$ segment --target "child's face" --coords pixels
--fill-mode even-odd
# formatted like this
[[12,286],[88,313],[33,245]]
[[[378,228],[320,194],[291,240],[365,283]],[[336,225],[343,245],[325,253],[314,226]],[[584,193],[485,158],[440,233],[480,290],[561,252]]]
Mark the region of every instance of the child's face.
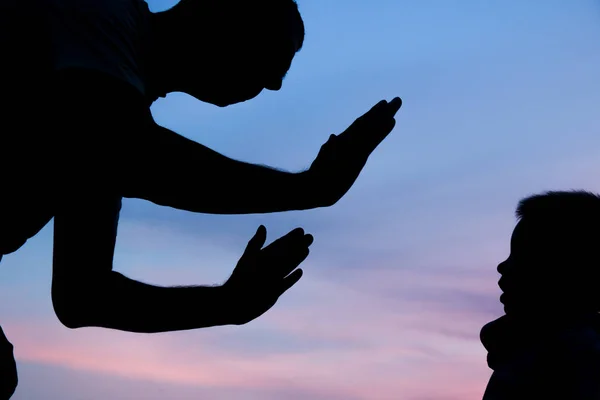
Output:
[[504,307],[506,315],[521,311],[523,304],[523,297],[527,298],[531,296],[529,289],[530,283],[530,275],[523,259],[526,254],[525,238],[527,232],[523,232],[525,227],[520,222],[516,225],[511,237],[509,257],[498,265],[497,270],[501,276],[498,284],[503,293],[499,298]]
[[507,315],[525,315],[529,318],[539,315],[550,314],[555,315],[560,312],[573,307],[568,305],[573,296],[569,294],[573,292],[572,285],[567,284],[569,271],[568,263],[557,247],[561,242],[544,228],[522,219],[516,226],[512,234],[509,257],[503,262],[499,264],[497,270],[502,275],[498,283],[503,293],[500,298]]

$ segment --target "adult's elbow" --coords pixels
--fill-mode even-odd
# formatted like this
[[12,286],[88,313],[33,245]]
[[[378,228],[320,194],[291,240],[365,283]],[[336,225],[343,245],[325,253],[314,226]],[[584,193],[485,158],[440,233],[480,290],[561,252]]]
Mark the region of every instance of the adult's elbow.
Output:
[[58,292],[53,289],[52,296],[52,303],[55,314],[62,325],[70,329],[77,329],[90,326],[90,322],[94,314],[93,307],[90,307],[90,303],[86,296],[80,295],[73,293]]

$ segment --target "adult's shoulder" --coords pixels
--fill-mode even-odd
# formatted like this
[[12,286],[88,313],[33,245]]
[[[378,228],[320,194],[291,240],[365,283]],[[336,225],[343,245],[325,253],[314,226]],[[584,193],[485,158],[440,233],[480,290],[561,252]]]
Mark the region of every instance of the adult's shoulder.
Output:
[[54,98],[53,107],[58,114],[70,119],[95,119],[99,121],[117,121],[121,122],[132,121],[147,123],[153,121],[150,109],[150,102],[131,84],[107,73],[91,69],[81,68],[70,68],[58,71],[53,74],[49,91],[50,98]]
[[105,12],[110,13],[115,11],[130,10],[136,10],[142,12],[149,12],[148,3],[144,0],[34,0],[43,5],[46,5],[51,7],[60,6],[66,8],[75,8],[86,11]]
[[109,74],[127,82],[144,94],[146,89],[146,66],[150,45],[151,13],[146,2],[142,0],[36,0],[46,2],[50,24],[54,69],[59,70],[69,68],[88,68]]

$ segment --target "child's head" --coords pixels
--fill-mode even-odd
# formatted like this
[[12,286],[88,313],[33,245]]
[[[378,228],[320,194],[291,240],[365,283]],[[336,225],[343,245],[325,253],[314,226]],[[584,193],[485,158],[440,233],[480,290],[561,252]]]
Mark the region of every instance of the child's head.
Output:
[[498,272],[502,275],[499,284],[503,292],[501,299],[507,315],[537,315],[544,314],[556,316],[600,311],[600,216],[600,196],[585,191],[573,191],[569,192],[549,192],[522,199],[516,211],[518,222],[512,234],[509,257],[498,266]]

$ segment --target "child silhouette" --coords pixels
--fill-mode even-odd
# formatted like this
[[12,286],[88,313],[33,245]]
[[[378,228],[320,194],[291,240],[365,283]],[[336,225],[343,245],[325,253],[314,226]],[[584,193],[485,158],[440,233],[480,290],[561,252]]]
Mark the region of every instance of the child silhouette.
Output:
[[484,395],[484,400],[553,399],[577,400],[600,399],[600,295],[597,287],[600,275],[600,196],[584,191],[549,192],[528,197],[520,202],[516,213],[519,220],[513,232],[509,257],[497,267],[501,277],[498,284],[503,292],[500,298],[506,315],[485,325],[481,332],[481,341],[488,352],[487,361],[493,372]]

